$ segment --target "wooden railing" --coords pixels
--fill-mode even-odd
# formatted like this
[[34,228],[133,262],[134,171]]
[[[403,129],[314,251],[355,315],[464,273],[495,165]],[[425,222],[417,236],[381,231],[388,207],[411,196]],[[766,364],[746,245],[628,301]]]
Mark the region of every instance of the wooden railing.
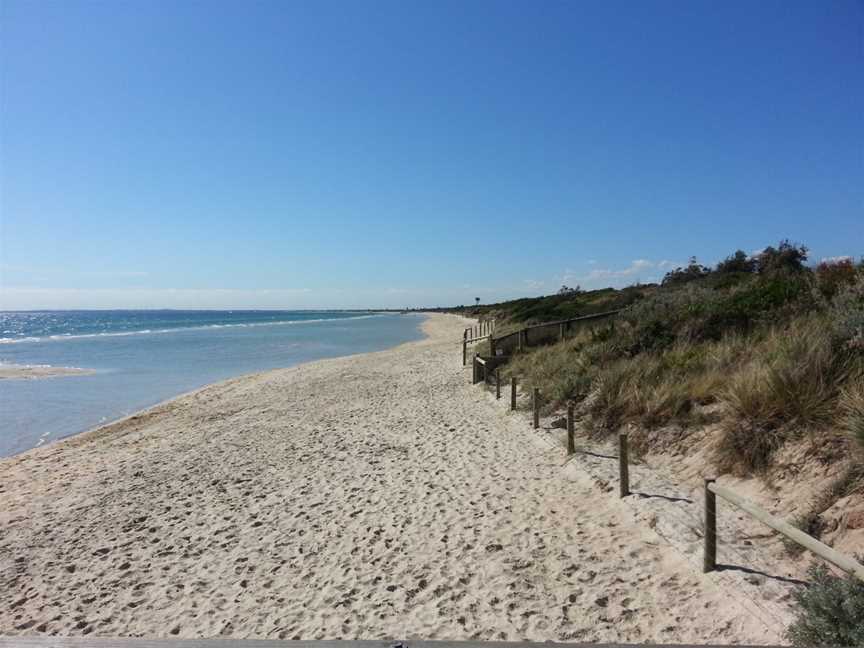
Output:
[[[704,540],[703,571],[708,572],[717,569],[717,517],[716,496],[720,497],[787,538],[843,571],[864,581],[864,566],[852,558],[839,552],[786,522],[774,516],[730,489],[717,485],[714,478],[705,478],[704,483],[704,504],[703,535]],[[622,499],[630,495],[628,437],[625,432],[618,436],[619,494]],[[567,408],[566,430],[567,434],[567,455],[576,454],[574,431],[574,408],[571,403]],[[535,429],[539,428],[539,423],[542,400],[539,388],[533,387],[531,391],[532,422]],[[515,410],[517,401],[517,377],[511,376],[510,410]],[[475,355],[475,383],[478,382],[477,366],[487,367],[490,359],[481,359]],[[495,374],[496,399],[500,399],[500,376],[496,365]]]
[[704,564],[703,571],[708,572],[716,569],[717,536],[716,529],[716,496],[720,497],[774,530],[845,572],[864,581],[864,567],[855,560],[837,551],[786,522],[773,516],[763,509],[727,488],[717,485],[714,478],[705,478],[704,483],[705,506],[704,549]]
[[462,362],[464,367],[467,363],[468,351],[468,344],[478,342],[487,339],[492,339],[492,335],[495,327],[495,319],[479,321],[477,325],[467,328],[463,331],[462,348]]
[[581,328],[585,325],[611,319],[619,314],[621,310],[614,310],[605,312],[581,316],[573,318],[527,326],[515,332],[499,337],[490,336],[491,355],[508,355],[514,351],[521,351],[529,347],[562,341],[575,329]]

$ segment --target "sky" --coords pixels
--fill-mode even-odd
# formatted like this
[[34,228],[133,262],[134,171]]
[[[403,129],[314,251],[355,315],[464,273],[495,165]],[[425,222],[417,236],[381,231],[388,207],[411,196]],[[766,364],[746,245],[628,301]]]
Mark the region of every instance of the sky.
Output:
[[808,245],[812,259],[864,255],[864,4],[861,0],[799,1],[452,1],[386,0],[42,2],[0,0],[0,308],[322,308],[443,306],[553,293],[563,284],[592,288],[652,282],[693,255],[708,265],[739,249],[752,252],[785,238]]

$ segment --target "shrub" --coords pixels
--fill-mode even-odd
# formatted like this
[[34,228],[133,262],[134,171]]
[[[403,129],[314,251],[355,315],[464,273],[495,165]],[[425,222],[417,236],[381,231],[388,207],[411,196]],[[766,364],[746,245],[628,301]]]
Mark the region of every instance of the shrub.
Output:
[[864,352],[864,273],[859,269],[854,280],[840,288],[831,303],[829,310],[833,330],[838,344],[846,349],[859,352]]
[[704,323],[702,335],[709,339],[718,339],[724,333],[731,330],[747,332],[756,324],[782,307],[792,305],[798,306],[795,310],[805,311],[809,307],[810,280],[804,275],[776,275],[768,277],[761,277],[733,289],[714,304]]
[[587,395],[594,372],[590,362],[581,354],[588,336],[581,336],[562,343],[540,348],[518,355],[508,365],[508,375],[516,375],[528,385],[540,388],[545,400],[553,404],[560,403],[572,398],[581,399]]
[[840,395],[839,404],[841,415],[841,424],[843,429],[864,448],[864,377],[860,376],[850,382],[844,388]]
[[622,313],[620,318],[626,325],[626,347],[631,354],[665,349],[673,344],[679,336],[687,339],[691,337],[690,330],[702,314],[709,311],[718,297],[715,292],[703,286],[689,284],[676,289],[658,292],[630,306]]
[[706,267],[698,263],[696,257],[691,257],[688,266],[684,267],[679,267],[668,272],[661,281],[662,286],[670,286],[681,285],[693,281],[701,279],[709,275],[711,271]]
[[752,365],[733,377],[721,398],[728,409],[722,421],[721,433],[714,454],[714,464],[722,471],[742,475],[767,469],[772,455],[786,441],[784,431],[776,429],[774,421],[777,415],[774,402],[766,397],[762,387],[765,380],[765,368]]
[[816,268],[815,273],[817,286],[823,296],[830,299],[834,297],[842,286],[855,283],[857,275],[857,271],[851,259],[844,259],[842,260],[830,262],[826,261],[821,262]]
[[864,582],[850,575],[843,577],[834,576],[824,565],[815,564],[808,570],[812,583],[808,587],[795,593],[794,597],[798,607],[795,619],[787,631],[788,638],[795,646],[864,646]]
[[742,474],[750,470],[760,471],[766,469],[772,455],[794,432],[830,421],[839,386],[847,374],[848,366],[843,357],[834,353],[831,336],[824,318],[798,318],[786,329],[775,329],[751,354],[753,359],[731,378],[721,397],[726,409],[720,440],[716,450],[715,461],[719,468]]
[[749,257],[746,253],[741,250],[737,250],[736,252],[717,264],[715,272],[719,274],[746,273],[751,273],[755,271],[756,267],[756,259]]
[[777,248],[770,246],[764,249],[760,254],[756,255],[756,270],[761,274],[766,274],[782,272],[788,272],[797,273],[805,270],[805,263],[808,257],[808,248],[802,245],[794,244],[787,239],[780,242]]
[[626,360],[614,363],[604,369],[594,380],[590,397],[587,404],[588,411],[594,420],[607,429],[614,429],[620,425],[627,411],[628,399],[627,388],[630,383],[630,377],[633,372],[632,363]]

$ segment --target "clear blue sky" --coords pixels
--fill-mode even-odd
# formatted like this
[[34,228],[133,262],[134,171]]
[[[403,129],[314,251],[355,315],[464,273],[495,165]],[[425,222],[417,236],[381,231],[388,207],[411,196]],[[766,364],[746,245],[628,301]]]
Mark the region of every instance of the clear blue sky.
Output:
[[432,306],[552,292],[563,283],[594,287],[658,280],[667,266],[694,255],[708,264],[740,247],[749,252],[787,237],[811,246],[814,258],[864,254],[864,6],[859,0],[724,2],[569,1],[565,2],[322,1],[294,2],[25,2],[2,0],[0,21],[0,307],[273,307]]

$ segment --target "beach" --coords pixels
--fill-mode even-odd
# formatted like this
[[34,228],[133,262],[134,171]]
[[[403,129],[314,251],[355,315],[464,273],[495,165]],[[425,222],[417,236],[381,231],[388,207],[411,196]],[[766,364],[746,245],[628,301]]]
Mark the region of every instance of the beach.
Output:
[[458,342],[467,319],[431,314],[423,325],[427,338],[384,351],[319,361],[237,378],[211,385],[93,431],[0,460],[0,598],[0,634],[297,639],[375,639],[384,638],[656,642],[777,643],[782,639],[738,603],[735,591],[702,574],[627,507],[571,465],[565,470],[561,449],[538,441],[524,413],[511,414],[470,385]]

